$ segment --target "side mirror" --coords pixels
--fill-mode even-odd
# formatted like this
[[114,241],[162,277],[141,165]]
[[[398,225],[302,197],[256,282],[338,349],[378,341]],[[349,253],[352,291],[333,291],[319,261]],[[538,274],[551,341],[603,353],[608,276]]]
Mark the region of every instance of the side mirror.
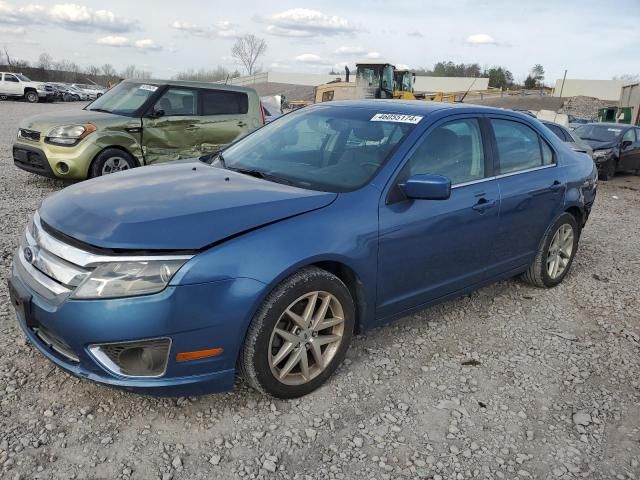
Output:
[[450,197],[451,189],[451,182],[449,178],[440,175],[426,174],[417,174],[410,177],[405,183],[400,185],[401,189],[406,196],[411,199],[438,200],[445,200]]
[[622,150],[623,149],[627,148],[633,144],[634,143],[630,140],[624,140],[621,145]]
[[157,110],[152,110],[148,115],[149,118],[156,119],[161,117],[165,115],[165,111],[161,109]]

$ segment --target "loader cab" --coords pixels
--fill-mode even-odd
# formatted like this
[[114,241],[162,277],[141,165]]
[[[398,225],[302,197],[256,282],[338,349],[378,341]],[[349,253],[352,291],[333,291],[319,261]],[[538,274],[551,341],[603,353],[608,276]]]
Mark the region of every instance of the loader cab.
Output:
[[384,99],[393,98],[394,86],[394,75],[395,67],[388,63],[358,63],[356,66],[356,89],[358,90],[356,98],[369,98]]
[[415,73],[408,70],[395,70],[394,75],[394,90],[401,92],[408,92],[413,93],[415,84]]

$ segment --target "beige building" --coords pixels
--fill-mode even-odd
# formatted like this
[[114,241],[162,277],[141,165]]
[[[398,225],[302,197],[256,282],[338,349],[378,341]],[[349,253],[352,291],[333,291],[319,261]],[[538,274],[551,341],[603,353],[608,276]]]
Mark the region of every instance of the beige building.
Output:
[[560,97],[586,96],[593,97],[603,100],[615,101],[620,100],[621,90],[625,82],[620,80],[598,80],[576,79],[556,80],[553,96]]
[[635,82],[637,83],[628,84],[622,87],[619,103],[619,107],[629,107],[632,109],[631,114],[632,123],[640,126],[640,82]]

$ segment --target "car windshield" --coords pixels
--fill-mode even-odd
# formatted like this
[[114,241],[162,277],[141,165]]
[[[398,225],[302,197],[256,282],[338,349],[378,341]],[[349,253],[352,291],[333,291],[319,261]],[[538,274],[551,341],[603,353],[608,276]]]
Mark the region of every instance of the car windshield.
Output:
[[156,85],[127,82],[123,82],[105,93],[91,104],[87,109],[93,111],[99,111],[123,115],[131,115],[139,109],[160,87]]
[[605,142],[616,140],[623,132],[623,128],[609,125],[584,125],[576,128],[574,131],[581,139],[594,141]]
[[240,171],[271,180],[283,182],[310,189],[337,192],[352,191],[365,185],[378,171],[395,148],[408,135],[415,125],[422,117],[410,115],[381,115],[369,109],[328,106],[324,107],[311,107],[283,116],[276,122],[269,124],[225,150],[222,159],[213,164]]
[[22,81],[27,82],[31,82],[31,81],[27,76],[20,74],[15,75]]

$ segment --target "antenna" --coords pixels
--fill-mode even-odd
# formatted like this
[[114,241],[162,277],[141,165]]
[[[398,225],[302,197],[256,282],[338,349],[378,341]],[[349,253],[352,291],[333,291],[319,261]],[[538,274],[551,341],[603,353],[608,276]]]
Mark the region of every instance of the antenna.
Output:
[[457,103],[463,103],[467,95],[475,83],[475,82],[477,79],[477,77],[475,77],[467,90],[462,97]]

